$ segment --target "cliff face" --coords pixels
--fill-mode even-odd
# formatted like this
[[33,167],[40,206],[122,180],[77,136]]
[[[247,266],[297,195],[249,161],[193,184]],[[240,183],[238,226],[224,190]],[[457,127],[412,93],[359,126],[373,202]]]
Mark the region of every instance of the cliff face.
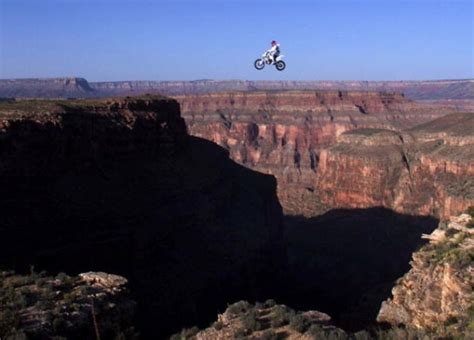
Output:
[[456,217],[452,217],[447,224],[442,224],[432,234],[423,236],[429,239],[430,243],[414,253],[410,271],[398,280],[392,291],[393,297],[383,303],[377,318],[378,322],[385,322],[395,325],[401,324],[421,328],[431,329],[443,336],[451,335],[472,338],[474,334],[474,317],[472,304],[474,296],[472,290],[474,284],[473,265],[474,256],[473,227],[472,217],[466,214]]
[[12,79],[0,79],[0,97],[15,98],[13,97],[24,98],[66,98],[73,97],[80,98],[97,97],[98,95],[94,89],[93,89],[85,78],[52,78]]
[[373,129],[357,130],[341,135],[336,143],[320,153],[320,160],[315,185],[323,203],[332,207],[346,207],[359,208],[375,206],[384,206],[399,212],[421,215],[432,215],[445,218],[465,210],[469,206],[474,204],[474,183],[472,179],[474,172],[474,114],[453,114],[403,132],[397,132]]
[[135,95],[150,93],[156,93],[170,95],[199,94],[232,91],[243,91],[247,92],[260,91],[315,90],[322,91],[383,91],[404,93],[408,98],[416,100],[450,100],[467,101],[471,107],[474,99],[474,80],[470,79],[462,80],[407,81],[257,81],[235,80],[210,80],[206,79],[190,81],[128,81],[106,82],[88,82],[82,78],[51,78],[49,79],[0,79],[0,97],[20,97],[25,98],[40,97],[45,98],[74,97],[78,98]]
[[56,101],[27,101],[0,103],[0,178],[3,198],[0,217],[2,236],[0,240],[0,266],[22,270],[30,265],[53,272],[66,271],[72,273],[93,270],[101,270],[125,276],[130,280],[131,291],[139,306],[140,333],[150,336],[163,336],[184,324],[206,322],[209,314],[245,292],[255,296],[272,280],[282,257],[281,244],[281,208],[275,195],[276,183],[272,177],[254,172],[231,161],[226,151],[212,143],[188,135],[176,101],[158,97],[145,97],[114,100]]
[[198,94],[229,91],[295,90],[370,91],[404,92],[408,98],[419,100],[424,99],[438,100],[443,99],[474,99],[474,79],[462,80],[416,81],[277,81],[213,80],[178,81],[140,81],[106,82],[91,83],[91,87],[104,94],[130,94],[159,92],[170,95],[185,94]]
[[[326,209],[324,205],[339,207],[350,207],[344,202],[353,201],[354,207],[380,203],[375,199],[364,205],[354,197],[334,202],[324,195],[322,202],[318,192],[338,185],[333,174],[318,176],[320,158],[327,162],[327,151],[320,154],[322,150],[332,145],[343,132],[359,128],[380,128],[399,131],[436,118],[449,112],[448,108],[415,103],[406,99],[401,95],[390,93],[330,91],[326,92],[302,91],[286,91],[281,92],[224,93],[216,94],[179,96],[174,97],[180,102],[183,114],[191,134],[208,139],[228,149],[232,159],[255,170],[274,175],[278,181],[278,195],[286,213],[314,216]],[[350,179],[351,173],[358,170],[351,166],[338,175]],[[385,190],[380,188],[367,188],[361,183],[361,190]],[[357,149],[352,149],[352,157],[358,157]],[[324,173],[328,168],[325,162],[320,168]],[[318,177],[327,182],[327,188],[319,182]],[[395,144],[400,140],[395,136]],[[388,145],[392,142],[388,140],[384,144]],[[358,163],[359,171],[363,165]],[[401,162],[396,167],[404,166]],[[392,158],[390,162],[398,162]],[[342,168],[335,169],[338,173]]]

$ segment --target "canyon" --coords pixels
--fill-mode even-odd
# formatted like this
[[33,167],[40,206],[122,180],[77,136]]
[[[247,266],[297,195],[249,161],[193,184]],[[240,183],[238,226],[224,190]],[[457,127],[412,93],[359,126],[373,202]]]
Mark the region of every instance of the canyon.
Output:
[[328,312],[332,321],[331,331],[354,332],[374,325],[382,302],[388,298],[396,280],[408,272],[410,257],[424,242],[419,236],[433,232],[440,220],[473,206],[474,138],[474,116],[466,108],[430,102],[415,102],[396,92],[300,91],[262,91],[175,95],[174,99],[157,95],[105,99],[45,100],[4,99],[0,103],[0,186],[3,192],[0,219],[0,269],[12,269],[24,276],[32,266],[55,274],[65,271],[72,276],[91,270],[116,274],[129,279],[130,298],[137,302],[134,324],[143,337],[164,337],[189,326],[205,327],[216,318],[216,310],[225,314],[228,303],[241,300],[260,301],[271,298],[299,310],[311,310],[322,318]]
[[[229,150],[230,156],[233,160],[257,171],[274,175],[278,183],[278,196],[286,214],[314,217],[333,208],[365,208],[381,206],[403,213],[415,215],[430,215],[442,218],[461,212],[474,203],[474,184],[472,180],[474,165],[474,115],[465,112],[445,116],[454,111],[449,107],[411,101],[395,93],[326,91],[240,92],[196,95],[173,96],[180,102],[182,113],[191,134],[210,140]],[[419,124],[434,121],[425,125]]]
[[66,272],[71,275],[89,271],[101,271],[122,275],[129,280],[132,299],[138,303],[136,325],[143,336],[161,338],[185,324],[207,322],[209,313],[213,313],[228,302],[241,298],[242,291],[255,298],[271,287],[284,263],[282,243],[282,212],[275,193],[276,183],[274,178],[245,168],[230,160],[226,151],[213,143],[188,135],[176,100],[160,97],[142,97],[125,99],[74,101],[13,101],[0,103],[0,186],[2,190],[0,221],[0,267],[12,269],[21,274],[26,274],[31,266],[53,273]]

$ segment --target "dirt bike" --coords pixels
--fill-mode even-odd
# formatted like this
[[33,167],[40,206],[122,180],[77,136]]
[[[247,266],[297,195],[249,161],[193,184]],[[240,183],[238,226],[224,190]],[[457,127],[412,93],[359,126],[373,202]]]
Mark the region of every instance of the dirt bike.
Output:
[[265,66],[265,63],[269,65],[274,64],[276,68],[279,72],[284,70],[286,66],[285,61],[281,60],[284,56],[283,55],[279,55],[274,62],[270,52],[266,51],[262,56],[262,58],[257,59],[254,63],[255,68],[258,70],[262,70]]

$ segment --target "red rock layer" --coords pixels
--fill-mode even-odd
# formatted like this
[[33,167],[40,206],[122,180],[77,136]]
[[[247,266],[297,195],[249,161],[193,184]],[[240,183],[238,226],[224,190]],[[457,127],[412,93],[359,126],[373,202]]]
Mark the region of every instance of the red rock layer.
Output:
[[[240,92],[179,96],[174,97],[180,102],[182,113],[191,134],[208,139],[228,149],[232,159],[256,170],[273,175],[278,179],[278,195],[286,213],[314,216],[322,211],[318,190],[318,183],[315,181],[321,150],[330,146],[343,132],[359,128],[382,128],[392,130],[398,130],[431,120],[449,112],[446,107],[433,107],[433,104],[421,104],[410,101],[399,94],[390,93],[329,91],[276,91],[274,92]],[[350,198],[357,202],[357,195]],[[323,203],[330,202],[326,198]]]
[[314,181],[322,203],[332,207],[340,207],[363,208],[375,206],[384,206],[403,213],[438,216],[444,218],[463,211],[469,206],[474,204],[474,183],[472,179],[474,175],[474,114],[452,114],[424,125],[400,133],[383,130],[357,130],[341,135],[336,143],[321,152],[317,176]]

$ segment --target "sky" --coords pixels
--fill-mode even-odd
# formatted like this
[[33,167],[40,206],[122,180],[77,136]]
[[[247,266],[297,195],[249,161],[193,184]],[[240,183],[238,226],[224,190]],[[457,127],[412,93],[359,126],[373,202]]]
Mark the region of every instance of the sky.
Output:
[[[92,81],[227,79],[268,80],[414,80],[474,78],[474,0],[238,0],[0,0],[0,78],[21,78],[77,76]],[[287,68],[282,72],[268,66],[262,71],[255,70],[252,63],[269,47],[272,40],[279,41]]]

